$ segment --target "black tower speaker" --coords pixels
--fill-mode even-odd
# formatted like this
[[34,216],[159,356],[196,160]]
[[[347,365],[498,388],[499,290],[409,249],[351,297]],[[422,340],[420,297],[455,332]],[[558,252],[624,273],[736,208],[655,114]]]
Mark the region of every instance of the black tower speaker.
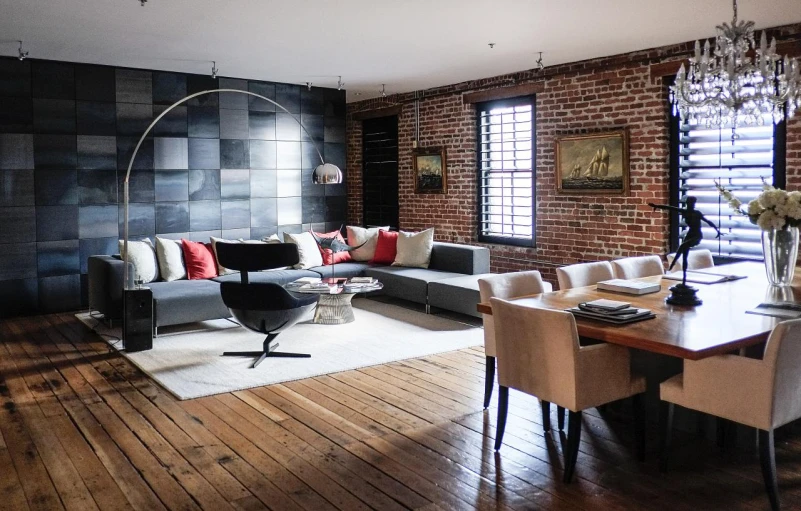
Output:
[[152,349],[153,335],[153,308],[152,291],[148,288],[139,288],[141,289],[125,290],[124,295],[123,338],[123,346],[127,353]]

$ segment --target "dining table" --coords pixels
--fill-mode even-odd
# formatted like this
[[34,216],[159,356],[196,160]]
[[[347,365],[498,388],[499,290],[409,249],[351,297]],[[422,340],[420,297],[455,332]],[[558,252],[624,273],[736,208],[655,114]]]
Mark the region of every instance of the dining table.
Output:
[[[652,310],[654,318],[628,324],[614,324],[575,316],[579,336],[682,359],[697,360],[720,354],[730,353],[764,343],[775,326],[784,319],[776,317],[747,313],[763,302],[801,302],[801,272],[796,272],[791,287],[774,287],[768,283],[764,264],[756,262],[739,262],[709,268],[697,271],[744,277],[740,279],[711,284],[687,284],[697,288],[697,295],[703,302],[699,306],[681,306],[668,304],[665,300],[670,293],[669,288],[679,282],[660,275],[641,278],[636,280],[661,284],[661,291],[640,295],[624,294],[597,289],[595,285],[520,297],[510,300],[517,304],[559,310],[575,307],[580,303],[601,299],[609,299],[628,302],[634,307]],[[491,315],[493,309],[488,301],[477,305],[478,312]]]

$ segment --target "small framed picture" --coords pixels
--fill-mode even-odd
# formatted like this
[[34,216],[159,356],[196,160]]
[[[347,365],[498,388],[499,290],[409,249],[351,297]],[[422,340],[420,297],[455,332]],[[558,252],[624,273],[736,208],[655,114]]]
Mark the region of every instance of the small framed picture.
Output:
[[557,138],[555,149],[557,193],[575,195],[629,195],[629,170],[628,133],[626,129],[587,134],[563,136]]
[[429,148],[420,148],[414,151],[413,156],[413,166],[415,181],[415,194],[443,194],[447,193],[447,180],[446,157],[445,149],[440,147],[433,147]]

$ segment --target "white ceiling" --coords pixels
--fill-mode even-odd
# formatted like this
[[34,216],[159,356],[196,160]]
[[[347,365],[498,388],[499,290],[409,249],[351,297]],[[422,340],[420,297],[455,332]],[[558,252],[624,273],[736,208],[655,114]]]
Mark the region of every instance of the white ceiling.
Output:
[[[383,82],[388,93],[405,92],[533,68],[540,50],[546,66],[713,36],[715,24],[732,19],[731,0],[149,0],[143,8],[137,0],[0,0],[0,55],[16,55],[16,39],[24,40],[29,57],[198,73],[210,72],[211,60],[216,60],[221,76],[334,86],[341,74],[351,101],[377,96]],[[739,0],[740,19],[754,20],[758,28],[801,22],[801,0]]]

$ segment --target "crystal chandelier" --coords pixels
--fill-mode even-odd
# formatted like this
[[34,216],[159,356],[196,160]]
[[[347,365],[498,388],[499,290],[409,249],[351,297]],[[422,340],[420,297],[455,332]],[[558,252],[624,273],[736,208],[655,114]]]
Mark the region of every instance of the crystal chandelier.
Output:
[[734,17],[731,25],[725,23],[717,27],[717,34],[713,50],[708,39],[703,46],[696,40],[694,57],[690,58],[688,68],[683,63],[676,77],[675,85],[670,87],[670,98],[675,112],[680,115],[682,122],[719,128],[763,124],[769,115],[777,125],[786,117],[790,118],[801,105],[801,70],[797,59],[782,58],[776,54],[776,42],[774,37],[769,46],[764,30],[757,48],[754,32],[754,22],[737,21],[737,0],[733,0]]

